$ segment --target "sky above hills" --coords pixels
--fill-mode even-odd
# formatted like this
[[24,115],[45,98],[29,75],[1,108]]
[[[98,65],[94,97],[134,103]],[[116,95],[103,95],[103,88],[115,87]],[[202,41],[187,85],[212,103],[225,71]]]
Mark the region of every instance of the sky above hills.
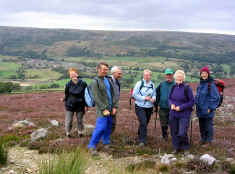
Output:
[[205,0],[201,1],[197,0],[119,0],[19,0],[0,0],[0,26],[15,26],[28,27],[51,28],[68,28],[79,29],[102,30],[158,30],[181,31],[216,33],[235,34],[235,0]]

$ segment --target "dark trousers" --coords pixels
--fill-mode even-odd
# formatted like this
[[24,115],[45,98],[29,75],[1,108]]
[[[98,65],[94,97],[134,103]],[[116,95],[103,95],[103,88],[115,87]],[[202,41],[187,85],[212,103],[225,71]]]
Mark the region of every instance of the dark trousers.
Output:
[[169,114],[170,110],[168,109],[164,109],[160,108],[159,113],[160,121],[162,132],[162,136],[163,138],[167,138],[168,136],[168,132],[169,118]]
[[213,140],[213,118],[199,118],[199,125],[200,129],[201,141],[204,142],[212,142]]
[[135,111],[139,121],[139,125],[138,134],[139,142],[146,143],[147,131],[147,127],[151,117],[153,110],[153,108],[146,108],[140,107],[136,105],[135,106]]
[[189,148],[189,141],[187,133],[189,127],[190,119],[191,118],[182,118],[170,117],[170,127],[172,139],[172,143],[175,150],[188,150]]
[[115,130],[116,126],[116,115],[112,115],[112,126],[111,133],[112,135]]

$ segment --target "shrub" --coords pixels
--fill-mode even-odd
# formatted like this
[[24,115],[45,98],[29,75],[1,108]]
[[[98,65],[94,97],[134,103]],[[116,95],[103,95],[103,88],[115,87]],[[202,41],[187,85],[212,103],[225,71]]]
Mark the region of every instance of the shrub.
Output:
[[54,159],[47,161],[43,161],[39,169],[39,174],[79,174],[84,173],[85,169],[86,169],[87,159],[86,157],[87,155],[79,149],[74,150],[76,151],[70,153],[66,153],[64,152]]
[[3,165],[4,165],[8,162],[7,161],[8,152],[5,145],[1,142],[0,143],[0,166]]

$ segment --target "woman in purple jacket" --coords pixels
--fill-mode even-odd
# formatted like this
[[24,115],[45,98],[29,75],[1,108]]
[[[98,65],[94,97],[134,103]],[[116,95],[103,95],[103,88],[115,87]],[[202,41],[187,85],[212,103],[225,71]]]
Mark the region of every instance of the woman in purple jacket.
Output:
[[169,95],[168,101],[170,106],[170,112],[169,117],[171,133],[173,146],[175,150],[174,153],[178,153],[182,151],[183,152],[189,149],[189,142],[188,138],[187,131],[189,127],[190,119],[191,114],[193,105],[194,105],[194,98],[192,90],[188,85],[184,83],[185,77],[185,72],[181,70],[177,70],[174,75],[175,80],[176,84],[173,86]]

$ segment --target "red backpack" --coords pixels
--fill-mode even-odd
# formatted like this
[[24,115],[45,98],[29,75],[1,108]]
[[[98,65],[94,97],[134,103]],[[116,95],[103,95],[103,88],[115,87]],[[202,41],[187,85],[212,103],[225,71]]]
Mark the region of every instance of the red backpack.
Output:
[[[225,86],[225,82],[222,80],[218,79],[214,79],[214,82],[218,90],[220,96],[220,100],[218,105],[217,108],[220,107],[223,102],[223,95]],[[208,90],[210,93],[210,83],[208,83]]]

